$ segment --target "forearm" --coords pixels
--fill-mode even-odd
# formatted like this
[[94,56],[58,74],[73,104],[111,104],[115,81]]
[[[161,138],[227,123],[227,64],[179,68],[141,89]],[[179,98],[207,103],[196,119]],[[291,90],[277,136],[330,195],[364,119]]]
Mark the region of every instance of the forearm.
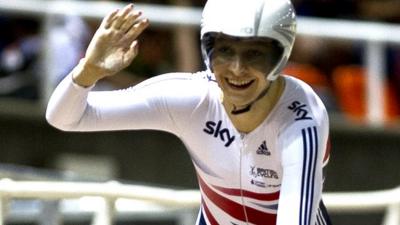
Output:
[[[284,225],[288,224],[299,225],[314,225],[316,220],[316,215],[319,204],[322,197],[322,189],[323,183],[321,163],[315,163],[311,162],[305,167],[293,165],[291,168],[286,168],[284,174],[281,188],[277,221],[277,225]],[[306,157],[315,157],[310,155]]]
[[277,225],[295,224],[304,225],[314,225],[316,220],[316,214],[322,194],[323,180],[323,158],[325,150],[327,138],[327,134],[324,128],[312,123],[308,124],[304,123],[304,125],[291,127],[282,135],[286,138],[280,142],[282,147],[282,157],[283,175],[280,195]]
[[72,81],[72,74],[69,74],[57,87],[51,96],[47,106],[46,114],[46,118],[49,123],[53,126],[59,129],[64,130],[71,130],[73,126],[77,124],[81,119],[84,114],[87,104],[87,97],[89,92],[91,88],[86,88],[77,84]]

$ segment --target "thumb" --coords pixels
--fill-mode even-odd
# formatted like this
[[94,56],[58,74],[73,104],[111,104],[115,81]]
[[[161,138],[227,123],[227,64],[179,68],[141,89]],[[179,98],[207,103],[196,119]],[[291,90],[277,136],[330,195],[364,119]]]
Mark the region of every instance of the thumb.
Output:
[[136,40],[132,42],[129,48],[126,53],[126,57],[127,63],[129,63],[135,58],[138,53],[139,49],[139,45],[137,40]]

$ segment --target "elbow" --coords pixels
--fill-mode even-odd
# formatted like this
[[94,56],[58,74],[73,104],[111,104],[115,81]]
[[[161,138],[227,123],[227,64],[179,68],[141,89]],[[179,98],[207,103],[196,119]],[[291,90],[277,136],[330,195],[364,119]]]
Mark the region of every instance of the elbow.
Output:
[[50,117],[47,117],[46,115],[46,120],[48,124],[57,129],[63,131],[70,131],[70,129],[66,126]]
[[65,124],[60,116],[57,116],[57,114],[51,113],[50,110],[47,110],[45,116],[47,123],[49,124],[53,127],[59,130],[64,131],[72,131],[72,127]]

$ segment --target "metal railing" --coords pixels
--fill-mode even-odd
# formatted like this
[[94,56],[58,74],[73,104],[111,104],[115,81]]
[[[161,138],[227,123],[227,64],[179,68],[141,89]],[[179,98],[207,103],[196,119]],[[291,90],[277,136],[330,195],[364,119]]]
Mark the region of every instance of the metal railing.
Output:
[[[400,45],[400,25],[368,22],[362,22],[314,18],[299,17],[298,22],[298,34],[300,35],[331,39],[349,40],[362,42],[364,47],[364,63],[367,70],[367,120],[371,126],[380,126],[384,124],[383,89],[386,74],[385,57],[384,49],[388,45]],[[113,9],[123,7],[122,3],[113,2],[79,1],[56,1],[34,0],[0,0],[0,12],[7,14],[36,16],[42,18],[45,25],[43,37],[47,36],[46,32],[50,32],[51,23],[48,22],[53,14],[71,14],[80,16],[84,18],[100,19],[107,13]],[[136,4],[137,8],[143,10],[154,26],[171,27],[184,26],[195,27],[199,27],[201,15],[201,9],[190,7],[168,6],[141,4]],[[41,89],[44,103],[47,99],[53,89],[52,74],[52,68],[51,57],[47,51],[44,58],[47,66],[42,78],[43,80]]]
[[[8,214],[13,215],[10,211],[9,204],[13,199],[32,199],[46,201],[66,201],[72,199],[82,199],[74,204],[73,208],[66,206],[67,210],[69,214],[82,215],[86,213],[92,214],[92,225],[111,225],[117,215],[128,215],[142,218],[147,215],[151,216],[153,220],[160,218],[170,218],[181,222],[178,224],[194,224],[196,219],[200,198],[199,192],[195,190],[177,190],[139,185],[125,185],[114,181],[105,183],[38,181],[14,181],[10,179],[2,179],[0,182],[0,225],[4,225]],[[54,208],[54,203],[50,213],[53,215],[47,215],[46,224],[57,225],[63,223],[58,218],[51,223],[47,223],[50,219],[56,217],[63,210]]]
[[[196,210],[199,206],[200,202],[200,193],[196,190],[175,190],[171,189],[138,185],[127,185],[116,182],[98,183],[42,181],[15,181],[8,179],[2,179],[0,182],[0,225],[3,225],[9,211],[7,204],[13,199],[26,199],[57,200],[76,199],[86,197],[99,197],[80,202],[80,207],[75,206],[75,213],[90,212],[93,216],[92,225],[111,225],[117,215],[125,214],[140,215],[146,214],[154,216],[171,216],[181,224],[194,224],[196,217]],[[337,193],[324,193],[323,196],[324,201],[329,211],[339,213],[366,212],[384,212],[384,220],[381,225],[396,225],[400,224],[400,187],[394,189],[378,191]],[[57,225],[60,223],[53,223],[53,225]],[[127,200],[136,200],[130,202]]]

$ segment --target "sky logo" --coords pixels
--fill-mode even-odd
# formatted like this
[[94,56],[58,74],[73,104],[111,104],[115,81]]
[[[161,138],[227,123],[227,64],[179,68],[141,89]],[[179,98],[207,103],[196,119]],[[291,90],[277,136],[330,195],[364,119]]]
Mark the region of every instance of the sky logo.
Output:
[[296,115],[296,121],[301,120],[311,120],[312,118],[308,116],[308,112],[309,113],[305,108],[307,108],[307,105],[305,104],[303,104],[298,101],[295,101],[287,108],[293,111]]
[[225,143],[224,147],[229,147],[235,139],[235,136],[230,134],[230,131],[226,128],[221,128],[222,122],[220,119],[217,123],[213,121],[207,121],[205,125],[206,127],[202,130],[206,133],[213,136],[214,138],[218,138]]

